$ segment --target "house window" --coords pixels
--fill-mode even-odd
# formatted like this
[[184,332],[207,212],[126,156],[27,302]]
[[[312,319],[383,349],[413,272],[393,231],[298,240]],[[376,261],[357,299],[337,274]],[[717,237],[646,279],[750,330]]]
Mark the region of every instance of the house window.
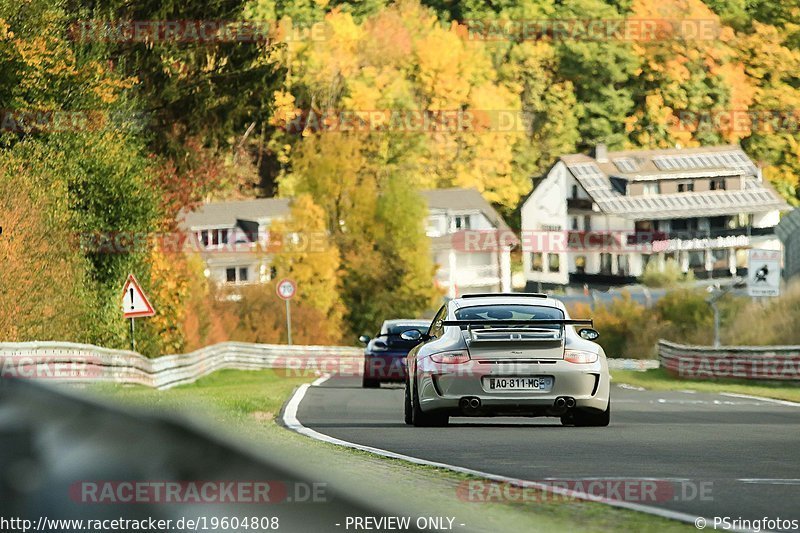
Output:
[[628,259],[627,255],[621,254],[617,256],[617,261],[618,265],[617,274],[621,276],[627,276],[629,272],[629,268]]
[[578,217],[571,217],[571,226],[572,230],[576,231],[580,228],[579,227]]
[[227,245],[229,241],[229,233],[228,229],[221,229],[223,230],[219,230],[219,243]]
[[577,256],[575,259],[575,268],[577,273],[581,274],[585,273],[586,267],[586,256]]
[[209,243],[209,232],[206,230],[204,230],[200,232],[200,240],[203,246],[204,247],[208,247]]
[[578,197],[578,186],[576,185],[572,185],[572,199],[577,199]]
[[238,283],[247,282],[249,279],[249,268],[245,266],[246,267],[230,267],[226,268],[226,282],[231,283]]
[[543,254],[540,252],[532,252],[531,255],[531,270],[537,272],[543,272]]
[[612,255],[609,253],[600,253],[600,274],[610,275],[612,272]]
[[585,216],[584,217],[584,230],[587,231],[591,231],[591,217],[587,215]]
[[715,190],[725,190],[726,188],[725,183],[725,179],[723,178],[718,178],[716,179],[712,179],[710,182],[710,190],[714,191]]
[[459,215],[454,217],[454,225],[457,230],[464,229],[470,229],[470,215]]
[[652,182],[648,183],[643,183],[643,196],[649,196],[658,195],[660,192],[660,184],[657,182]]
[[683,183],[678,183],[677,190],[682,193],[683,192],[693,192],[694,190],[694,183],[692,182],[681,182]]
[[548,270],[551,272],[560,272],[560,257],[558,253],[549,253],[548,256]]

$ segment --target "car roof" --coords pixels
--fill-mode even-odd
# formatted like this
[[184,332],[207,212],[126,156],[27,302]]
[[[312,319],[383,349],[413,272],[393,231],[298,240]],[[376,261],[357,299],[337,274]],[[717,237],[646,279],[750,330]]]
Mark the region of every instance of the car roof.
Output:
[[383,322],[383,325],[389,326],[390,325],[406,324],[411,325],[429,325],[431,321],[423,319],[388,319]]

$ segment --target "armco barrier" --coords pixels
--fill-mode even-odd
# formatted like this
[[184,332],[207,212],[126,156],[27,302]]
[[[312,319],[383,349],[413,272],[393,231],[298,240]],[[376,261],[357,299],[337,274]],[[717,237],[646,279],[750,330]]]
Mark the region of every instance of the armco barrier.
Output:
[[361,368],[364,350],[350,347],[296,346],[225,342],[206,347],[187,354],[171,355],[150,359],[132,351],[108,349],[91,345],[62,342],[26,342],[22,343],[0,343],[0,377],[51,378],[63,382],[111,382],[143,385],[162,389],[193,382],[199,378],[221,369],[251,370],[276,368],[287,369],[287,375],[312,375],[308,372],[334,373],[343,368],[355,375]]
[[[50,379],[71,383],[108,382],[143,385],[163,389],[193,382],[199,378],[221,369],[255,370],[260,369],[283,369],[286,376],[307,376],[329,374],[360,375],[363,370],[363,350],[359,348],[330,346],[296,346],[226,342],[206,347],[187,354],[171,355],[150,359],[131,351],[109,349],[91,345],[63,342],[24,342],[20,343],[0,343],[0,377],[14,377]],[[641,370],[659,367],[657,360],[609,359],[609,369]]]
[[697,379],[735,378],[742,379],[791,381],[800,380],[800,346],[726,346],[715,348],[704,346],[681,345],[660,339],[658,346],[658,350],[661,367],[678,377]]

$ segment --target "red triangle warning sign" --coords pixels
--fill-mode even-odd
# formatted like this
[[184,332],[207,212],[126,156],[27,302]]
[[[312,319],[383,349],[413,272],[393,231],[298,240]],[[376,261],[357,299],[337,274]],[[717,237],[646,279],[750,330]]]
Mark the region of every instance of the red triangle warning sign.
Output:
[[154,309],[139,285],[134,275],[130,274],[125,284],[122,299],[122,304],[123,314],[125,318],[149,317],[155,314]]

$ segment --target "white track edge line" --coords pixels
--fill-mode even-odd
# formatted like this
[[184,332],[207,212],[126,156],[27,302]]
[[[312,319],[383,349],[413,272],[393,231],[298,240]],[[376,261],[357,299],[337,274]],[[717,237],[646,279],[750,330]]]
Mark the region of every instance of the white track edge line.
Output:
[[330,378],[330,375],[326,374],[322,376],[321,376],[315,380],[311,383],[311,386],[319,386],[321,385]]
[[[602,503],[612,506],[645,513],[692,524],[701,517],[680,512],[624,501],[603,499],[589,494],[558,488],[543,484],[462,467],[439,462],[431,461],[378,448],[354,443],[326,435],[304,426],[297,418],[299,406],[310,386],[309,384],[303,384],[295,392],[284,409],[283,421],[287,428],[314,439],[328,443],[368,452],[386,457],[406,461],[414,464],[439,468],[486,479],[526,487],[532,487],[549,493],[572,497],[578,499]],[[702,517],[709,521],[709,517]]]
[[746,399],[750,399],[757,400],[780,405],[796,407],[800,407],[800,403],[772,398],[758,396],[735,393],[722,392],[718,394],[725,396]]

